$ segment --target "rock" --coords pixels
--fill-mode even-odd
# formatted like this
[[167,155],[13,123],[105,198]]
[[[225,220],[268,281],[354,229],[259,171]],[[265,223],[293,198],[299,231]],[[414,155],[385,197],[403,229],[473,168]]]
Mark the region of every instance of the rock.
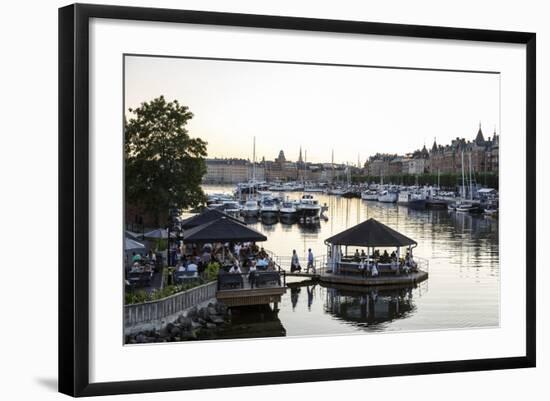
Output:
[[209,329],[215,329],[217,327],[215,323],[206,323],[206,328]]
[[223,303],[219,302],[218,302],[215,307],[218,313],[223,315],[227,312],[227,308]]
[[223,324],[225,322],[223,318],[220,316],[211,316],[210,319],[211,322],[215,324]]
[[196,306],[193,307],[187,311],[187,317],[194,318],[196,318],[198,314],[198,310]]
[[207,309],[208,315],[215,315],[217,314],[217,310],[213,307],[208,307]]
[[174,326],[174,324],[172,323],[168,323],[166,326],[167,331],[170,332]]
[[190,328],[194,330],[195,329],[197,329],[203,326],[198,322],[193,321],[191,322],[191,326]]
[[208,315],[208,309],[203,307],[203,308],[200,309],[198,313],[199,317],[205,320],[207,319]]
[[177,336],[179,335],[181,331],[181,329],[175,326],[170,330],[170,334],[173,336]]
[[183,331],[181,334],[180,338],[183,340],[193,340],[197,338],[195,331],[188,330],[190,331]]
[[206,324],[206,320],[202,318],[198,318],[198,322],[200,325],[204,325]]
[[192,327],[193,321],[191,318],[187,317],[180,316],[180,318],[178,318],[178,321],[182,329],[189,329]]
[[165,326],[161,328],[159,332],[159,336],[163,338],[167,337],[169,333],[167,326]]
[[210,302],[211,303],[208,303],[207,307],[210,308],[216,306],[214,304]]
[[136,336],[136,339],[135,337],[137,343],[145,343],[147,338],[144,334],[140,333]]

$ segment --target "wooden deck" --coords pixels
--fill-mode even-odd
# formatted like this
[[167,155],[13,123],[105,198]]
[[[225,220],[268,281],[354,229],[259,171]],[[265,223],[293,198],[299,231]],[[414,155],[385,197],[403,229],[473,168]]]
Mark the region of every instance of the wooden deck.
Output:
[[428,273],[424,271],[420,270],[418,272],[414,273],[398,275],[386,275],[375,277],[364,277],[357,275],[348,275],[325,273],[320,276],[320,281],[325,283],[342,284],[361,286],[392,286],[416,284],[428,279]]
[[268,285],[256,286],[252,287],[248,279],[244,276],[242,288],[220,289],[216,292],[216,297],[219,301],[224,303],[228,307],[256,305],[268,304],[273,303],[277,303],[281,301],[281,297],[286,291],[287,287],[284,285],[278,285],[274,283]]

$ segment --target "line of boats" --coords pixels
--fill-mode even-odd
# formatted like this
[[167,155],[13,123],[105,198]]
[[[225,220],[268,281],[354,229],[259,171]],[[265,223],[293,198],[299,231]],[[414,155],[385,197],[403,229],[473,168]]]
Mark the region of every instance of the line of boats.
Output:
[[256,190],[254,194],[249,194],[243,198],[234,196],[227,194],[212,194],[208,195],[207,205],[212,208],[216,208],[226,213],[235,217],[242,216],[246,218],[256,217],[267,218],[278,218],[289,221],[296,220],[313,223],[318,222],[321,218],[326,219],[323,213],[328,210],[328,206],[319,204],[319,202],[312,194],[304,193],[300,199],[292,200],[287,197],[282,196],[275,196],[269,191]]

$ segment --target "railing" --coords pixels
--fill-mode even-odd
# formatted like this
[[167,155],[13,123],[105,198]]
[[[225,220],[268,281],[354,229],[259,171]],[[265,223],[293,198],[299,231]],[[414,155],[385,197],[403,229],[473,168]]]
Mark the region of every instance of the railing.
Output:
[[218,274],[218,285],[217,287],[218,291],[238,289],[248,289],[272,287],[271,283],[274,283],[278,286],[286,286],[286,275],[284,271],[266,271],[256,270],[252,275],[250,272],[244,273],[222,273]]
[[181,312],[186,309],[190,308],[215,297],[216,296],[217,282],[215,281],[170,296],[162,299],[136,304],[125,305],[124,310],[125,326],[127,327],[142,323],[147,323],[161,320],[167,317]]
[[[272,252],[268,250],[266,251],[272,260],[275,266],[279,272],[284,271],[290,272],[292,256],[282,256],[276,255]],[[313,265],[317,274],[324,272],[326,268],[327,259],[326,255],[321,255],[319,256],[315,256],[313,261]],[[308,259],[307,254],[299,257],[300,266],[303,272],[307,271]]]

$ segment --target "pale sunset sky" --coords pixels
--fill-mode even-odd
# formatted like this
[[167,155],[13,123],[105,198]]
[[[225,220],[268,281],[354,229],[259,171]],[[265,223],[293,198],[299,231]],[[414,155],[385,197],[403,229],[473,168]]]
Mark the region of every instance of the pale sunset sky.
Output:
[[187,126],[190,136],[202,138],[208,142],[208,157],[235,157],[252,159],[253,137],[256,136],[256,159],[274,160],[282,149],[288,160],[297,160],[300,145],[309,162],[330,162],[333,148],[336,163],[357,163],[378,152],[404,154],[420,148],[425,144],[429,148],[436,137],[438,144],[447,144],[457,136],[471,140],[475,137],[480,121],[485,137],[499,130],[499,74],[409,70],[231,61],[125,56],[125,109],[162,95],[169,101],[176,99],[182,104],[189,107],[194,116]]

